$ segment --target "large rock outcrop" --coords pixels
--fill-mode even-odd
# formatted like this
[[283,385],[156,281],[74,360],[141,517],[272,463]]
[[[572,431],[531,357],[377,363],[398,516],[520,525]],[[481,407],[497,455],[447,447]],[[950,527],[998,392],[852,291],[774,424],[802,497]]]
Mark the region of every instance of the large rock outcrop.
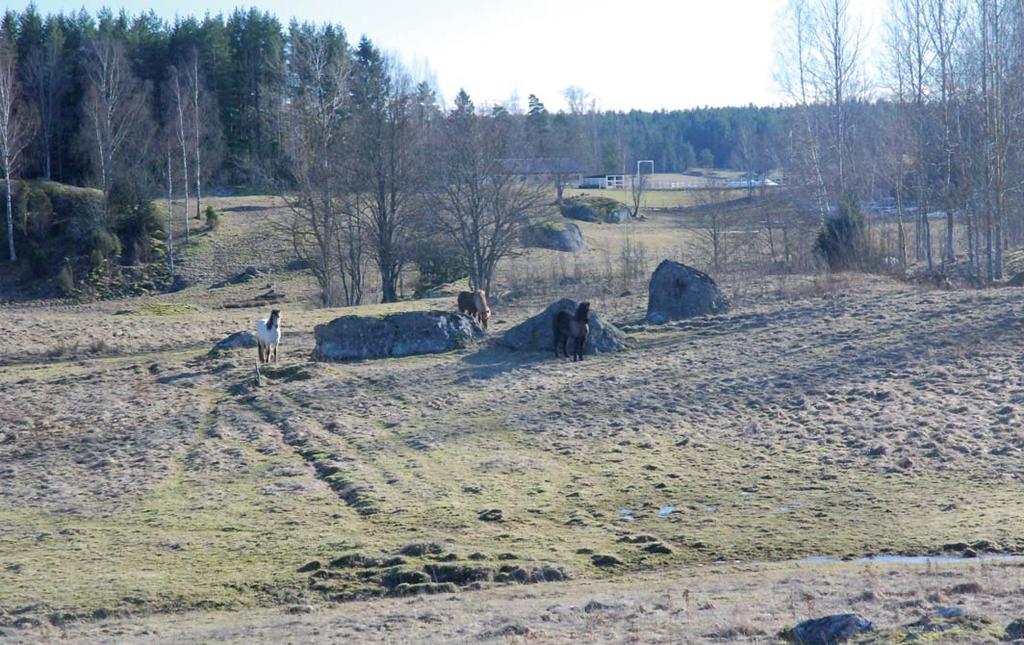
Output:
[[648,322],[659,324],[672,320],[677,320],[699,316],[726,313],[729,309],[729,302],[709,275],[680,263],[665,259],[656,269],[650,280],[648,306],[646,318]]
[[465,347],[485,333],[478,323],[469,317],[461,314],[437,311],[416,311],[376,317],[344,316],[315,328],[315,348],[313,354],[315,360],[339,361],[394,357],[445,352]]
[[629,208],[615,200],[604,197],[581,196],[567,199],[561,204],[560,211],[564,217],[580,221],[618,224],[630,220]]
[[569,222],[550,221],[531,226],[525,231],[523,240],[526,245],[536,247],[568,252],[578,252],[586,249],[586,244],[579,228],[576,224]]
[[[526,351],[553,351],[554,336],[553,331],[553,319],[557,312],[562,311],[574,313],[578,303],[570,299],[562,299],[549,306],[543,311],[507,331],[499,340],[499,344],[515,350]],[[585,354],[619,352],[626,347],[626,336],[618,329],[603,319],[591,309],[589,319],[590,331],[585,346]]]

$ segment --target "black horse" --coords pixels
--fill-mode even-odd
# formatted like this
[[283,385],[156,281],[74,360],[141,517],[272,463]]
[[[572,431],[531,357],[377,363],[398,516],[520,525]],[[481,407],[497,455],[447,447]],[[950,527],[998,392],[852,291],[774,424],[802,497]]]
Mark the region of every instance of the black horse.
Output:
[[589,316],[590,302],[582,302],[578,306],[574,315],[564,311],[557,312],[553,319],[554,341],[554,350],[557,358],[559,354],[559,347],[562,346],[562,353],[569,358],[568,343],[570,339],[574,339],[574,350],[572,355],[573,361],[583,360],[584,347],[589,331]]

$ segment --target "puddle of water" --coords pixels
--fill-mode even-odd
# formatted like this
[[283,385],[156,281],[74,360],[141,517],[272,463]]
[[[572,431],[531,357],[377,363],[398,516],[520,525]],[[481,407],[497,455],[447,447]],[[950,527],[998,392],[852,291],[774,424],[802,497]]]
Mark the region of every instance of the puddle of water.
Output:
[[813,556],[797,560],[802,564],[827,564],[844,562],[894,564],[925,564],[929,563],[944,564],[967,563],[983,561],[990,562],[1024,562],[1024,555],[989,554],[971,558],[959,556],[932,555],[928,556],[884,555],[862,557],[849,560],[826,556]]
[[713,505],[705,505],[704,508],[705,511],[711,513],[717,512],[717,506]]
[[802,507],[804,505],[801,503],[792,503],[794,504],[782,505],[775,508],[775,512],[784,513],[788,513]]
[[631,522],[635,520],[631,510],[623,508],[618,510],[620,519],[624,521]]
[[663,507],[657,512],[658,517],[666,517],[670,515],[670,514],[674,512],[674,506],[668,505]]

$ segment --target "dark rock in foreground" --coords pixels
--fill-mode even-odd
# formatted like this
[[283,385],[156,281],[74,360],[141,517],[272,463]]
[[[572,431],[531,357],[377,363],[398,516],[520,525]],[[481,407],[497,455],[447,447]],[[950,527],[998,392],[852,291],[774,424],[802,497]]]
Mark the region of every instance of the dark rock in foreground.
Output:
[[832,645],[844,642],[863,632],[873,631],[874,627],[872,623],[858,614],[839,614],[805,621],[800,623],[787,633],[790,642],[802,645]]
[[[508,330],[499,340],[499,344],[512,349],[522,351],[553,351],[554,338],[553,331],[553,319],[557,312],[562,311],[574,313],[579,304],[570,299],[562,299],[549,306],[541,313]],[[618,352],[626,348],[626,336],[617,328],[601,319],[599,315],[592,309],[589,318],[590,331],[584,349],[585,354]]]
[[420,311],[401,313],[378,317],[344,316],[315,328],[315,348],[313,354],[315,360],[336,361],[396,357],[445,352],[466,347],[474,340],[484,335],[484,331],[476,321],[462,314],[434,311],[429,312]]
[[1013,621],[1006,626],[1003,637],[1003,640],[1008,641],[1024,641],[1024,617]]
[[729,302],[710,276],[698,270],[677,262],[665,259],[656,269],[649,283],[649,295],[647,315],[647,321],[656,324],[693,317],[726,313],[729,309]]

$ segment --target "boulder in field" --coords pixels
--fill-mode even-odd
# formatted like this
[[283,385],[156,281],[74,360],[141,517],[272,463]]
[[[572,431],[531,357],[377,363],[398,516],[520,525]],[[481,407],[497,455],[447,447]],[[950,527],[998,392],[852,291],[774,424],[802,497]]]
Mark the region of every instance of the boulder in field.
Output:
[[568,199],[560,206],[560,211],[563,216],[570,219],[587,222],[599,222],[602,218],[598,210],[586,200],[582,199]]
[[524,232],[524,243],[528,246],[568,252],[578,252],[587,249],[580,229],[576,224],[569,222],[548,221],[531,226]]
[[255,348],[257,345],[256,337],[251,331],[243,330],[231,334],[214,345],[209,354],[218,354],[225,351],[243,348]]
[[629,208],[625,206],[620,206],[614,210],[609,212],[605,217],[605,222],[612,224],[618,224],[628,222],[631,218],[631,212]]
[[396,357],[445,352],[465,347],[485,333],[478,323],[470,317],[456,313],[436,311],[417,311],[378,316],[344,316],[315,328],[315,348],[313,354],[314,360],[338,361]]
[[[521,351],[553,351],[554,340],[553,323],[554,316],[560,311],[574,313],[579,304],[570,299],[562,299],[549,306],[543,311],[507,331],[498,342],[505,347]],[[590,331],[584,349],[584,354],[619,352],[626,347],[626,335],[617,328],[604,320],[592,308],[589,318]]]
[[658,324],[673,320],[677,320],[699,316],[727,313],[729,309],[729,302],[711,277],[698,270],[677,262],[665,259],[657,268],[651,278],[649,285],[649,298],[646,318],[648,322]]
[[628,207],[613,199],[597,196],[580,196],[565,200],[560,207],[560,212],[564,217],[580,221],[618,224],[630,220],[630,211]]
[[872,631],[874,627],[872,623],[857,613],[833,615],[801,622],[789,631],[787,635],[790,642],[802,645],[832,645],[844,642],[864,632]]

